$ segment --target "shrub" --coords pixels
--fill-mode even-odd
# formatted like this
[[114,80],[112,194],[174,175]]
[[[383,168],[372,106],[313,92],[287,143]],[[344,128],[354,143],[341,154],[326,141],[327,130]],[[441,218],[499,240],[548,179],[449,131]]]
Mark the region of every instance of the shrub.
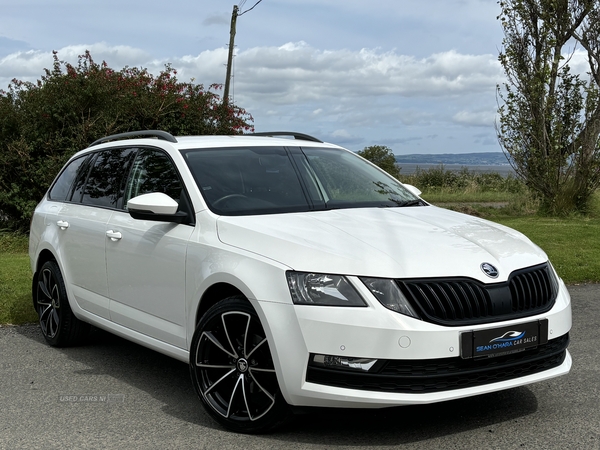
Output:
[[45,68],[45,74],[35,83],[13,80],[7,91],[0,91],[0,228],[26,229],[33,209],[59,170],[73,154],[103,136],[129,131],[149,129],[160,129],[176,135],[203,134],[237,134],[247,131],[253,131],[252,118],[246,111],[230,103],[224,107],[216,92],[221,85],[212,85],[206,90],[203,85],[177,81],[176,72],[169,64],[156,77],[144,69],[126,67],[119,71],[109,68],[106,63],[96,64],[88,52],[80,56],[76,66],[59,60],[55,51],[52,71]]
[[525,185],[519,180],[511,175],[505,177],[498,173],[493,172],[487,173],[478,173],[472,172],[463,166],[459,172],[448,170],[442,165],[425,170],[419,169],[413,174],[400,176],[401,181],[407,183],[415,185],[424,192],[471,193],[496,192],[505,192],[515,194],[523,194],[527,191]]

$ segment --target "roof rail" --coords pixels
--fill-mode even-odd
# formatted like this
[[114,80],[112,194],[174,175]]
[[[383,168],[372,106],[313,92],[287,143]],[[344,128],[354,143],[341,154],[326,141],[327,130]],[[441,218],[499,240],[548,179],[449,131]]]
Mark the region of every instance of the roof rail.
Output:
[[107,136],[99,139],[90,144],[89,147],[90,147],[112,140],[116,140],[129,137],[140,136],[149,136],[168,141],[169,142],[176,143],[177,141],[175,137],[169,133],[161,130],[143,130],[141,131],[137,131],[121,133]]
[[323,141],[309,135],[301,133],[293,132],[275,131],[277,132],[262,132],[247,134],[249,136],[267,136],[271,137],[278,136],[289,136],[293,137],[298,140],[303,140],[322,143]]

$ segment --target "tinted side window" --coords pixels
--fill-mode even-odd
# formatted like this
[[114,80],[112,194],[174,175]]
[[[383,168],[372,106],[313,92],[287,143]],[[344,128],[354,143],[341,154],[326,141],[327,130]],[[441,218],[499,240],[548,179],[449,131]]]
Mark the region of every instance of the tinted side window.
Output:
[[182,185],[177,171],[173,163],[166,154],[158,150],[150,149],[141,149],[138,153],[132,167],[130,175],[125,190],[125,206],[129,199],[146,193],[161,192],[166,194],[175,200],[179,202],[182,192]]
[[126,148],[128,149],[113,149],[100,152],[96,157],[90,170],[82,197],[82,202],[88,205],[117,208],[122,201],[123,183],[129,168],[132,157],[136,149]]
[[[86,181],[89,173],[90,167],[93,163],[97,154],[90,154],[86,160],[79,171],[72,189],[71,201],[77,203],[81,202]],[[69,199],[67,196],[67,200]]]
[[86,156],[82,156],[70,162],[61,173],[49,192],[49,196],[50,200],[63,201],[67,200],[71,190],[71,188],[79,170],[86,159]]

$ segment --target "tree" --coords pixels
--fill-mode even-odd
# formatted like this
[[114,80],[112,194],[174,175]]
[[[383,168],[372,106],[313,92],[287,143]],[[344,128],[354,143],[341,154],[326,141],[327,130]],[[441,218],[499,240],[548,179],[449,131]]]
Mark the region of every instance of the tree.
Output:
[[72,155],[100,137],[128,131],[151,129],[160,129],[176,135],[237,134],[247,131],[253,131],[252,118],[246,111],[230,103],[222,105],[216,92],[222,86],[215,84],[206,89],[202,85],[177,81],[176,72],[169,64],[156,77],[144,69],[126,67],[119,71],[109,68],[106,63],[96,64],[90,54],[80,55],[77,67],[59,60],[55,52],[52,70],[45,69],[45,74],[35,83],[13,80],[7,91],[0,91],[0,221],[6,222],[0,228],[26,229],[32,211],[59,170]]
[[397,166],[395,157],[391,149],[387,146],[375,145],[373,146],[365,147],[362,151],[358,151],[357,154],[373,163],[395,178],[399,178],[400,174],[399,168]]
[[[504,31],[503,47],[499,59],[508,80],[498,88],[499,99],[503,102],[499,108],[498,138],[517,174],[540,199],[544,211],[555,214],[563,214],[575,211],[586,212],[592,195],[600,184],[600,5],[597,0],[501,0],[499,17]],[[576,74],[570,66],[577,54],[575,49],[583,49],[587,54],[588,75]]]

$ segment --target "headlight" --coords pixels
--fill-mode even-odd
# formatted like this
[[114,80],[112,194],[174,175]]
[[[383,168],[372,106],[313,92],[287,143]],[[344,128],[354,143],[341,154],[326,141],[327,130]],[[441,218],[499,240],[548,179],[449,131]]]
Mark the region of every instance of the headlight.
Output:
[[368,306],[353,287],[344,276],[314,273],[292,272],[287,272],[287,280],[294,304],[312,305],[333,306],[350,306],[355,307]]
[[399,288],[395,281],[391,279],[371,278],[360,277],[361,280],[382,305],[391,310],[408,316],[420,319],[419,315],[415,311]]

